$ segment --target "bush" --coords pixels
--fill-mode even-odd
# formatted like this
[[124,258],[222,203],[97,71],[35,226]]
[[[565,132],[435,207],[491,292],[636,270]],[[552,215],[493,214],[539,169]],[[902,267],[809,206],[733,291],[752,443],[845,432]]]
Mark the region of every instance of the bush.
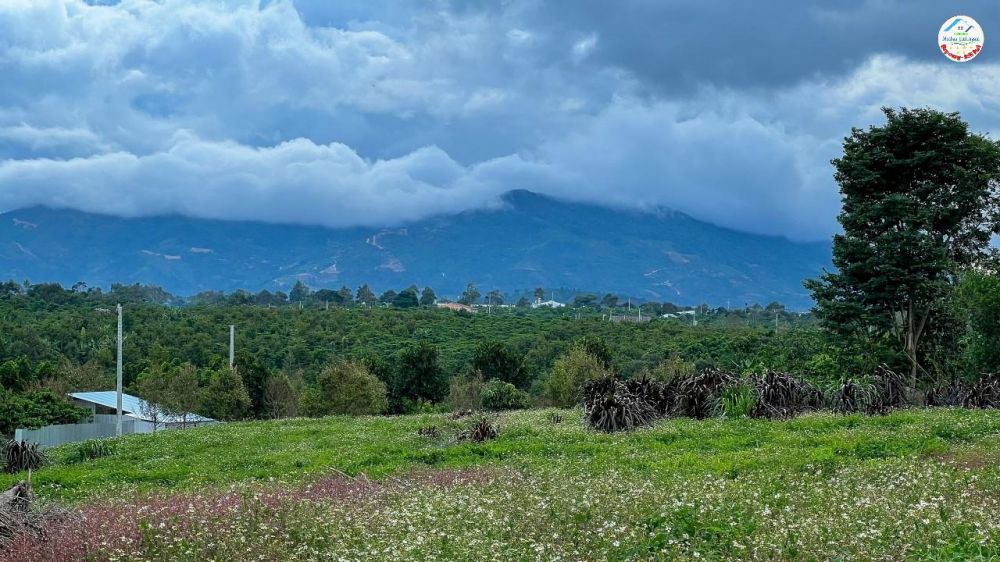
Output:
[[674,397],[671,413],[679,415],[702,419],[713,416],[721,411],[721,396],[725,390],[738,384],[739,378],[734,374],[714,368],[708,368],[696,374],[677,378],[669,385]]
[[489,418],[485,417],[480,417],[475,420],[468,428],[459,435],[459,440],[466,440],[476,442],[482,442],[494,439],[499,436],[499,427],[497,423]]
[[903,377],[882,364],[877,367],[870,401],[867,408],[868,414],[886,414],[895,409],[908,406],[907,395],[907,384]]
[[643,399],[654,408],[658,415],[668,415],[672,408],[673,397],[669,385],[656,380],[649,379],[644,377],[640,379],[631,379],[625,382],[626,389],[631,393]]
[[516,388],[513,384],[499,380],[493,379],[486,383],[481,390],[481,404],[484,409],[491,410],[510,410],[523,409],[528,406],[528,397],[526,393]]
[[529,373],[525,367],[523,358],[512,350],[508,345],[498,342],[485,342],[476,347],[472,361],[472,369],[480,374],[486,379],[498,379],[512,384],[518,388],[523,389],[527,388],[530,383]]
[[866,385],[856,382],[851,379],[845,379],[842,383],[831,391],[827,401],[834,412],[845,414],[855,413],[866,409],[869,401],[869,397],[871,393],[871,389]]
[[432,402],[437,402],[444,398],[448,390],[448,383],[439,361],[439,353],[438,348],[427,342],[420,342],[405,349],[399,353],[397,363],[398,367],[393,382],[393,395],[396,400],[401,401],[405,399],[417,400],[421,399]]
[[74,446],[71,453],[66,461],[71,464],[111,456],[115,453],[114,442],[110,439],[90,439],[79,443]]
[[241,377],[235,370],[224,368],[213,374],[210,382],[203,393],[202,410],[205,415],[216,420],[229,421],[245,420],[253,415],[253,403]]
[[644,397],[631,391],[628,385],[609,375],[599,379],[588,381],[584,388],[584,417],[591,428],[608,433],[631,430],[654,423],[658,416],[656,410]]
[[24,441],[9,440],[2,446],[2,454],[5,472],[11,474],[27,470],[36,470],[42,466],[46,460],[44,455],[40,450],[37,444]]
[[729,388],[724,391],[721,398],[721,404],[723,415],[728,418],[741,418],[750,417],[757,404],[757,398],[754,389],[748,385],[743,384]]
[[971,386],[967,395],[964,400],[964,406],[971,408],[996,408],[1000,407],[1000,377],[995,374],[985,374]]
[[388,406],[385,384],[366,369],[363,364],[355,362],[346,362],[326,369],[318,376],[314,386],[308,389],[303,396],[303,410],[306,415],[313,416],[336,415],[370,415],[384,413]]
[[607,373],[601,362],[589,353],[581,346],[574,346],[571,350],[556,361],[546,385],[546,394],[554,406],[569,407],[579,404],[583,398],[583,386],[588,381],[604,377]]
[[474,410],[478,410],[482,408],[482,391],[485,383],[479,374],[460,377],[456,377],[451,380],[449,386],[449,392],[447,400],[448,406],[452,411]]
[[762,374],[754,375],[750,379],[754,394],[754,406],[750,413],[751,418],[784,419],[796,416],[807,410],[820,408],[823,404],[823,397],[821,392],[812,385],[799,378],[786,374],[768,370]]
[[58,424],[70,424],[77,423],[89,418],[90,414],[89,410],[74,406],[65,398],[47,390],[39,390],[24,394],[14,394],[0,387],[0,433],[11,436],[17,428],[36,429],[47,425]]

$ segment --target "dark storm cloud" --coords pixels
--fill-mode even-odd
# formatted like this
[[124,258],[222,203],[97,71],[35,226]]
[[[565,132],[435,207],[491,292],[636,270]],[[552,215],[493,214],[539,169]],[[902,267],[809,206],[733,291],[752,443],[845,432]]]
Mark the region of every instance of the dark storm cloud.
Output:
[[[962,111],[977,132],[1000,130],[1000,66],[991,62],[990,29],[1000,29],[999,9],[982,0],[951,7],[929,2],[774,3],[580,0],[575,2],[434,0],[429,2],[273,0],[83,2],[79,0],[9,0],[0,9],[0,210],[41,203],[131,216],[167,213],[339,226],[395,224],[431,215],[496,205],[501,192],[519,188],[618,207],[670,207],[729,227],[806,239],[826,238],[835,228],[838,199],[829,164],[850,127],[880,122],[880,106],[915,105]],[[971,64],[953,64],[935,51],[936,29],[957,9],[977,18],[987,31],[986,51]]]

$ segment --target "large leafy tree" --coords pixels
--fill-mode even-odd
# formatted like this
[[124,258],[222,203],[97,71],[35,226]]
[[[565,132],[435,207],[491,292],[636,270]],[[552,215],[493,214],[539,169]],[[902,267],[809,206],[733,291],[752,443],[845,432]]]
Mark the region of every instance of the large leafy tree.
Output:
[[988,251],[991,232],[998,232],[997,196],[1000,177],[1000,145],[972,132],[958,114],[924,109],[884,109],[886,125],[854,130],[844,141],[844,155],[833,161],[844,207],[838,218],[844,232],[833,237],[833,261],[837,270],[806,282],[817,304],[816,311],[825,326],[843,335],[867,337],[871,341],[890,335],[909,365],[911,386],[915,386],[921,371],[921,343],[935,321],[935,312],[956,283],[960,272],[981,260]]
[[475,350],[472,361],[473,370],[481,374],[486,379],[498,379],[512,384],[519,388],[526,388],[530,383],[530,375],[524,365],[523,357],[517,353],[509,346],[501,342],[488,341],[480,344]]

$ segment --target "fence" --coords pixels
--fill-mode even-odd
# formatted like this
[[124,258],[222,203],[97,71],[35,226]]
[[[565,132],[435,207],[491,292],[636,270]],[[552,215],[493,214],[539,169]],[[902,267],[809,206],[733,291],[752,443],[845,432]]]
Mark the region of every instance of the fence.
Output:
[[[37,429],[15,429],[15,440],[21,440],[38,443],[41,448],[54,447],[63,444],[97,438],[114,437],[117,433],[117,415],[94,415],[93,423],[51,425]],[[154,425],[150,422],[128,418],[124,418],[122,422],[122,434],[149,433],[154,431]],[[157,430],[164,428],[160,425]]]

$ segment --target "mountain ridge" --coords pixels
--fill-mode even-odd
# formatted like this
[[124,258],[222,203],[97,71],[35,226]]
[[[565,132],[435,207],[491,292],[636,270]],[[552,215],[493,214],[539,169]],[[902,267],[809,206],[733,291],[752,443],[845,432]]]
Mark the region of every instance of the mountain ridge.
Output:
[[795,242],[782,237],[747,234],[707,223],[665,208],[649,212],[611,209],[589,204],[568,202],[520,189],[505,194],[500,207],[443,215],[385,228],[356,227],[336,229],[314,226],[165,216],[130,218],[36,207],[0,213],[0,278],[69,284],[79,281],[105,287],[115,282],[156,284],[174,293],[190,295],[203,290],[286,290],[298,279],[316,288],[367,283],[380,290],[417,284],[433,286],[439,295],[457,295],[470,280],[484,292],[494,288],[507,292],[533,287],[571,287],[688,304],[736,305],[777,300],[797,309],[810,306],[809,296],[800,282],[830,267],[830,244],[823,242]]

